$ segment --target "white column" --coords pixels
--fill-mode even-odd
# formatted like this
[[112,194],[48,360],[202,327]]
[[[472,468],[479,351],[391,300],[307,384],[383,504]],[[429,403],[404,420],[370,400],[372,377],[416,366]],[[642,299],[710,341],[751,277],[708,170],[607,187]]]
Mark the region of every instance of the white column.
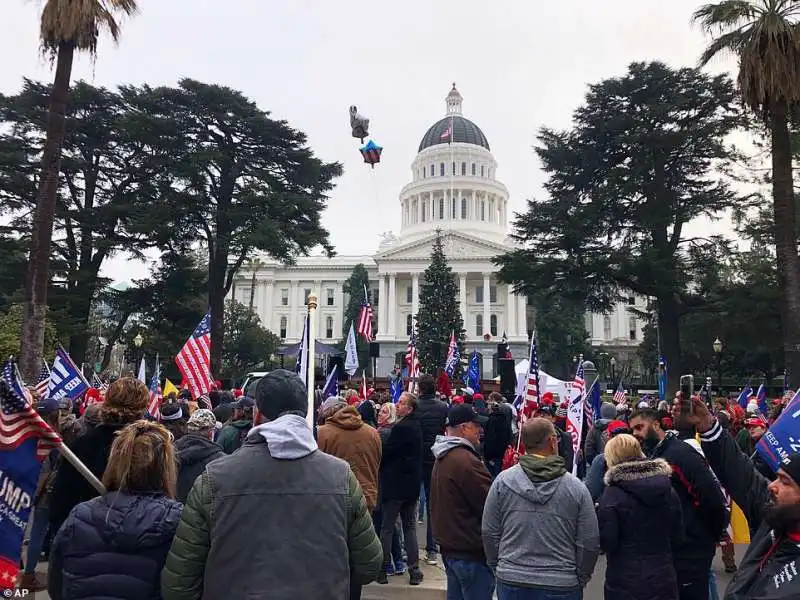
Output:
[[526,305],[526,297],[523,295],[518,295],[517,298],[517,316],[518,332],[522,335],[528,336],[528,331],[526,315],[527,306]]
[[304,308],[302,294],[299,281],[293,281],[290,296],[290,312],[287,327],[287,337],[300,339],[302,335],[302,326],[303,312]]
[[317,338],[324,338],[324,329],[323,331],[324,322],[322,316],[322,310],[320,310],[325,304],[325,300],[322,296],[323,288],[323,281],[318,281],[313,283],[311,287],[312,291],[317,297],[318,308],[315,312]]
[[490,273],[483,273],[483,325],[484,333],[490,330]]
[[467,311],[467,292],[466,288],[467,282],[467,273],[459,273],[459,293],[460,309],[465,330],[469,331]]
[[379,273],[379,289],[378,322],[378,335],[384,335],[388,332],[387,314],[386,281],[385,275]]
[[388,332],[391,337],[396,337],[396,317],[397,309],[396,286],[396,273],[391,273],[389,276],[389,296],[387,305],[387,309],[389,313],[388,322]]
[[421,194],[420,194],[416,196],[417,202],[417,217],[416,221],[417,223],[421,223],[422,206],[423,201],[424,201]]
[[419,308],[419,273],[413,273],[412,276],[412,318],[416,318]]
[[513,285],[508,285],[506,320],[507,334],[510,337],[518,336],[516,314],[516,297],[513,292]]
[[262,323],[265,328],[271,331],[274,331],[273,326],[273,313],[274,291],[274,281],[265,282],[261,314],[262,312]]

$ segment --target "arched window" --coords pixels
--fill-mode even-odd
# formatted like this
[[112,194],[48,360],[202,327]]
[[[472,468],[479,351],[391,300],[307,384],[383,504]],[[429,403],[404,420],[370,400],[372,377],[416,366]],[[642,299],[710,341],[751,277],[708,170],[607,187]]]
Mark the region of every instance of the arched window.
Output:
[[440,176],[444,176],[445,174],[445,167],[444,163],[441,163],[440,166]]
[[481,200],[480,207],[480,211],[481,215],[480,217],[482,221],[486,221],[486,204],[485,200]]
[[457,217],[457,210],[456,199],[452,197],[451,202],[451,219],[455,220]]
[[611,320],[610,316],[607,315],[603,317],[603,328],[604,340],[608,341],[612,340]]
[[326,319],[326,338],[329,339],[333,338],[333,317],[329,316]]
[[483,336],[483,315],[477,313],[475,323],[476,323],[475,328],[475,335],[479,338]]
[[491,316],[490,314],[490,331],[491,335],[496,337],[498,335],[497,330],[498,332],[498,319],[496,314],[492,314]]
[[471,168],[471,173],[474,177],[476,174],[476,164],[474,163],[472,163]]
[[409,313],[406,318],[406,334],[407,336],[411,336],[413,331],[413,316]]
[[462,197],[461,202],[461,219],[467,219],[468,210],[467,199]]
[[462,162],[461,169],[461,176],[466,175],[466,172],[467,166],[466,162]]
[[287,317],[283,316],[280,319],[280,321],[279,334],[281,339],[285,339],[287,336],[287,321],[288,323]]
[[480,176],[483,177],[485,176],[485,166],[483,165],[481,165],[481,172]]
[[445,209],[445,200],[443,196],[439,201],[439,219],[442,220],[444,219]]
[[435,166],[436,165],[432,164],[430,166],[430,175],[431,177],[435,176]]
[[422,200],[421,209],[421,222],[425,223],[426,219],[426,214],[427,202],[423,201]]

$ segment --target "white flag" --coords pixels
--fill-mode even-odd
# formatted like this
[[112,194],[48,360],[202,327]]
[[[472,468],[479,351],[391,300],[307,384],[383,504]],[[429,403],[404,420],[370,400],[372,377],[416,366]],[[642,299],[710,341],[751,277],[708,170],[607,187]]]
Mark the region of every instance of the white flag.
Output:
[[577,471],[579,459],[579,454],[578,450],[580,445],[583,425],[584,394],[583,390],[574,390],[578,392],[570,401],[567,418],[567,432],[571,438],[574,455],[574,461],[572,467],[572,474],[577,476]]
[[142,357],[137,378],[143,383],[147,385],[145,367],[145,359],[146,358]]
[[345,345],[346,356],[345,363],[345,371],[352,377],[359,368],[356,339],[353,325],[352,322]]

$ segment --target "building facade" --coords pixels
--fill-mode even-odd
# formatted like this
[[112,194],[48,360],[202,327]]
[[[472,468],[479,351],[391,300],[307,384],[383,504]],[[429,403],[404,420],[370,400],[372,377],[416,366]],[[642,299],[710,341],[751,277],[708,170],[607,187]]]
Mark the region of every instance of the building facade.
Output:
[[[344,311],[348,301],[342,287],[358,263],[364,264],[370,275],[371,299],[376,317],[376,340],[380,345],[377,374],[388,373],[406,347],[418,308],[421,279],[429,264],[434,240],[440,229],[446,255],[458,281],[460,305],[466,332],[465,348],[482,353],[484,375],[491,374],[496,347],[505,332],[514,357],[525,358],[533,319],[525,298],[514,294],[510,286],[497,282],[492,258],[515,248],[509,235],[509,191],[497,177],[497,163],[491,153],[489,143],[481,129],[462,114],[462,97],[454,84],[446,98],[446,114],[425,132],[411,166],[411,180],[399,193],[400,233],[384,233],[377,252],[372,256],[299,257],[295,265],[287,266],[265,259],[239,271],[230,295],[247,305],[253,297],[253,305],[263,325],[291,344],[301,337],[308,295],[313,293],[318,297],[317,338],[329,344],[342,340]],[[592,328],[592,342],[602,344],[604,339],[596,338]]]

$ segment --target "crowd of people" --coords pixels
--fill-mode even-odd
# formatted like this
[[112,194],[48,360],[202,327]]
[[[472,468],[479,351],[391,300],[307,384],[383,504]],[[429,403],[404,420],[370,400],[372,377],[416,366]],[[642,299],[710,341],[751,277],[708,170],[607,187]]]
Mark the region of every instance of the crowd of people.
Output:
[[[307,422],[308,396],[302,380],[292,372],[276,369],[241,396],[218,390],[196,400],[187,391],[164,400],[157,419],[146,413],[150,395],[143,382],[123,377],[78,408],[45,399],[36,408],[54,429],[58,429],[78,459],[103,482],[106,492],[99,495],[77,469],[55,452],[44,462],[26,541],[19,587],[48,590],[52,600],[80,600],[92,598],[195,600],[221,597],[338,600],[361,598],[362,585],[403,575],[412,587],[424,582],[421,561],[445,569],[448,600],[580,600],[602,552],[607,558],[604,587],[606,600],[705,600],[719,597],[710,563],[720,547],[727,570],[736,571],[725,600],[800,598],[800,455],[789,455],[775,475],[749,452],[774,415],[740,415],[731,402],[676,398],[675,404],[641,402],[635,408],[606,402],[575,453],[566,428],[566,406],[548,393],[519,411],[497,392],[487,396],[466,387],[443,397],[431,375],[419,377],[416,394],[403,392],[396,403],[376,392],[363,398],[353,390],[315,402],[313,427]],[[752,542],[737,571],[728,528],[732,501],[741,508],[751,529]],[[47,581],[36,575],[36,564],[43,554],[49,561]],[[417,525],[425,525],[425,541],[417,540]]]

